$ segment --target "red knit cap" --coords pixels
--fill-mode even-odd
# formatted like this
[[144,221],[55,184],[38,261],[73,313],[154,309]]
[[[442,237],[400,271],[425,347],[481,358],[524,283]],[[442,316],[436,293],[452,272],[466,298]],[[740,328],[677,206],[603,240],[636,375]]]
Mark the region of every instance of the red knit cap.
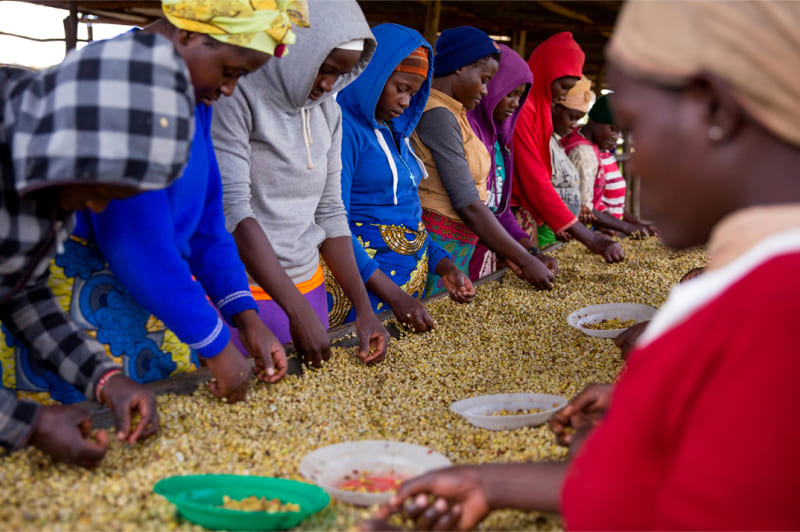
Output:
[[427,79],[429,63],[427,49],[422,46],[413,51],[412,53],[401,61],[394,70],[395,71],[404,72],[419,75]]

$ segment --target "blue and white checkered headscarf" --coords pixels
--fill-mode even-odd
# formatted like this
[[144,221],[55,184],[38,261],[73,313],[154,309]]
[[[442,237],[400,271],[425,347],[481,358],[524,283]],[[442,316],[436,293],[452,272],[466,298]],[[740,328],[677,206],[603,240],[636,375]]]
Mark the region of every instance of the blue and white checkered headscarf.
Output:
[[29,197],[30,192],[71,184],[99,184],[128,186],[141,190],[165,188],[180,176],[188,159],[194,130],[194,96],[188,69],[170,42],[162,36],[131,31],[116,38],[97,42],[69,54],[61,64],[38,73],[24,72],[17,69],[0,68],[0,174],[2,181],[0,209],[0,298],[8,294],[36,261],[35,276],[44,274],[52,245],[43,245],[53,237],[54,224],[62,234],[69,229],[71,218],[59,213],[55,194]]

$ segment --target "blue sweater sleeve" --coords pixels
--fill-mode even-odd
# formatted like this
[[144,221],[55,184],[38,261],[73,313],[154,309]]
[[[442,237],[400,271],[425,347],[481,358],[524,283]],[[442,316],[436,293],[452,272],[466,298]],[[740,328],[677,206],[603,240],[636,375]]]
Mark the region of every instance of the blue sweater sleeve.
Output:
[[258,308],[251,294],[244,266],[239,257],[235,241],[226,228],[222,200],[222,186],[220,173],[210,136],[210,127],[205,131],[208,162],[208,179],[202,215],[196,229],[189,239],[190,253],[188,259],[191,271],[202,285],[211,300],[230,324],[232,316],[246,310]]
[[[350,213],[350,196],[354,173],[358,165],[358,155],[360,151],[357,135],[348,122],[351,118],[345,115],[343,119],[341,157],[342,162],[341,181],[342,198],[349,221]],[[365,284],[370,277],[379,267],[377,261],[371,259],[355,234],[352,234],[352,240],[354,253],[360,276]]]
[[[204,357],[216,356],[227,344],[231,335],[207,299],[202,286],[192,279],[192,271],[176,245],[175,226],[167,189],[142,193],[129,199],[112,201],[103,213],[92,215],[92,227],[98,245],[116,278],[144,308],[159,319],[182,340]],[[176,183],[188,178],[184,175]]]

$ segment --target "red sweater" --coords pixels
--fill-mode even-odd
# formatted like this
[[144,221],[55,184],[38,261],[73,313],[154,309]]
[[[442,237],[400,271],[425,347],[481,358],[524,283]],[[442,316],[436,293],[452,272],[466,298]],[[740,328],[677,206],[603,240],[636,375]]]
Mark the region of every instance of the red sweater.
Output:
[[711,272],[677,289],[665,307],[675,299],[691,302],[687,320],[675,324],[633,354],[617,386],[606,420],[593,433],[571,465],[562,494],[562,511],[569,530],[666,530],[677,529],[704,530],[759,530],[800,529],[800,453],[797,446],[800,441],[800,394],[797,390],[800,368],[797,328],[799,295],[800,248],[795,241],[793,250],[760,261],[705,302],[691,304],[702,283],[709,283],[718,272]]

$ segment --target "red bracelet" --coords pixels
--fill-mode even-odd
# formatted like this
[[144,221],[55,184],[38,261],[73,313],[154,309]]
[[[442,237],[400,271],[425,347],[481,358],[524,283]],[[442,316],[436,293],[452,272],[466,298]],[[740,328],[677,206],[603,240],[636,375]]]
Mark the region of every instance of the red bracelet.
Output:
[[98,403],[103,404],[101,393],[103,388],[111,376],[122,372],[122,370],[118,368],[113,368],[115,369],[110,370],[101,377],[96,386],[96,398]]

